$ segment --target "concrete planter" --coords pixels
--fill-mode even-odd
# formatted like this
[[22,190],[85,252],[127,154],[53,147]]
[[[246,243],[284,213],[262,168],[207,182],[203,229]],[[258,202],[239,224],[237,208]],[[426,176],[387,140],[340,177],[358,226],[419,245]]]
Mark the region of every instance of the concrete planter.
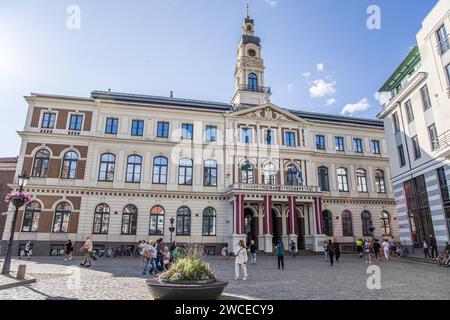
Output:
[[145,281],[151,294],[155,300],[217,300],[222,294],[225,288],[228,284],[228,282],[219,280],[207,281],[183,281],[175,283],[160,280],[157,278]]

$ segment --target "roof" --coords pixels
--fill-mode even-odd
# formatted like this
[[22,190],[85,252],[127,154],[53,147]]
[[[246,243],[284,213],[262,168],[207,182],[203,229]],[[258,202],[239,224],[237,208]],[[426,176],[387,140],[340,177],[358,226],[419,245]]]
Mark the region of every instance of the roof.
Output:
[[261,41],[259,37],[255,36],[247,35],[244,34],[242,37],[243,44],[253,43],[254,44],[258,46],[260,46]]
[[421,62],[421,58],[418,46],[415,46],[408,55],[385,83],[380,89],[379,92],[390,92],[396,88],[401,82],[404,78],[408,76],[417,64]]
[[384,126],[383,121],[376,119],[363,118],[339,115],[312,112],[296,110],[286,110],[302,118],[309,120],[315,121],[332,122],[350,124],[354,124],[370,126],[383,128]]

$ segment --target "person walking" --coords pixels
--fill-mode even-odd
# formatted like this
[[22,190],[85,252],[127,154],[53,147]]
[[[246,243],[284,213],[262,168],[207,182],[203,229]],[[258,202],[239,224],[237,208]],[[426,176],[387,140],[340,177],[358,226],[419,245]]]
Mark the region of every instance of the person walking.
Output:
[[89,267],[91,267],[91,258],[93,250],[93,243],[90,237],[88,235],[84,244],[80,249],[81,250],[79,251],[84,253],[84,262],[80,263],[80,266]]
[[339,263],[339,259],[341,255],[341,245],[338,241],[334,241],[333,246],[334,255],[337,263]]
[[331,240],[328,240],[328,246],[327,244],[328,250],[327,249],[329,258],[330,264],[330,266],[333,266],[334,264],[334,260],[333,262],[335,253],[334,250],[334,246]]
[[254,240],[251,240],[249,249],[251,258],[251,265],[255,265],[256,263],[257,256],[256,253],[256,249],[257,251],[256,245]]
[[[157,256],[156,245],[156,241],[151,239],[149,245],[145,246],[143,250],[144,250],[145,263],[144,266],[142,273],[144,275],[148,274],[159,275],[159,271],[156,265]],[[147,271],[148,267],[151,269]]]
[[356,242],[357,251],[360,259],[361,258],[363,257],[363,241],[362,239],[358,239]]
[[366,263],[372,263],[371,258],[371,246],[372,246],[371,242],[367,241],[364,241],[363,246],[363,250],[366,256]]
[[430,233],[429,240],[429,245],[431,249],[431,258],[435,259],[435,255],[436,253],[436,258],[438,257],[438,253],[437,244],[436,238],[432,235]]
[[429,247],[428,242],[425,240],[424,240],[422,245],[423,249],[424,257],[426,258],[430,258]]
[[291,255],[295,258],[296,258],[297,254],[296,244],[294,240],[292,240],[290,246]]
[[326,240],[325,239],[323,247],[324,251],[325,257],[326,262],[328,262],[329,255],[328,254],[328,241]]
[[171,255],[168,247],[166,246],[164,246],[163,253],[164,251],[164,256],[163,260],[164,266],[164,270],[168,270],[170,266],[170,261]]
[[387,239],[384,239],[382,243],[382,248],[386,262],[387,261],[389,260],[389,256],[391,249],[390,250],[390,245]]
[[156,263],[158,270],[162,271],[163,269],[164,271],[164,249],[163,238],[161,238],[157,240],[156,251],[157,249],[157,259]]
[[243,281],[247,280],[247,270],[246,265],[248,261],[247,249],[243,240],[239,240],[238,246],[235,251],[236,258],[235,261],[235,280],[239,280],[241,271],[242,269],[242,279]]
[[222,248],[221,252],[221,256],[222,256],[227,259],[229,259],[230,258],[228,252],[228,246],[226,246]]
[[394,238],[393,238],[389,240],[390,252],[391,257],[392,255],[395,256],[396,254],[396,242]]
[[32,251],[32,246],[31,241],[28,241],[25,246],[23,251],[25,256],[27,256],[27,260],[30,260],[31,259]]
[[276,253],[278,260],[278,269],[280,269],[284,270],[284,253],[285,249],[283,244],[279,239],[276,246]]
[[71,240],[72,239],[68,239],[68,240],[65,244],[65,252],[66,258],[64,259],[65,261],[70,260],[72,260],[73,252],[74,251],[73,244]]

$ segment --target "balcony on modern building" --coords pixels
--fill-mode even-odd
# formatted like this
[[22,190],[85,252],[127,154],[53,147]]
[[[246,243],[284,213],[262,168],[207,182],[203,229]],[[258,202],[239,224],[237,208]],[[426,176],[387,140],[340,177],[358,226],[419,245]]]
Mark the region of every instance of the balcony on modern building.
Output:
[[450,156],[450,130],[447,130],[447,131],[440,135],[436,138],[433,141],[433,151],[437,153],[437,156],[448,157]]

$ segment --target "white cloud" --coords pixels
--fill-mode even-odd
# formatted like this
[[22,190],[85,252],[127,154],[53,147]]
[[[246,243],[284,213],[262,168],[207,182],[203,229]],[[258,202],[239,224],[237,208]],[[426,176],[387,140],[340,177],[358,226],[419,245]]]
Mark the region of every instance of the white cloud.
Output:
[[352,115],[356,112],[362,112],[367,110],[371,107],[368,102],[367,98],[364,98],[358,102],[354,104],[348,104],[342,109],[341,114],[346,115]]
[[294,83],[292,83],[288,85],[288,90],[289,92],[293,90],[294,86]]
[[329,98],[331,99],[327,99],[326,102],[326,106],[329,106],[335,103],[336,101],[336,99],[334,98]]
[[377,92],[374,94],[374,98],[381,104],[379,105],[383,105],[390,100],[392,95],[391,94],[390,92]]
[[313,86],[309,88],[310,97],[314,98],[315,97],[323,97],[327,95],[333,95],[336,91],[335,87],[336,83],[336,81],[328,83],[321,79],[320,79],[318,80],[313,81],[312,85]]
[[318,63],[316,67],[317,67],[317,71],[321,72],[324,71],[324,64],[322,63]]
[[278,3],[278,0],[265,0],[266,4],[270,6],[272,8],[276,7]]
[[310,72],[306,72],[302,73],[302,76],[306,78],[308,78],[312,75],[311,74]]

